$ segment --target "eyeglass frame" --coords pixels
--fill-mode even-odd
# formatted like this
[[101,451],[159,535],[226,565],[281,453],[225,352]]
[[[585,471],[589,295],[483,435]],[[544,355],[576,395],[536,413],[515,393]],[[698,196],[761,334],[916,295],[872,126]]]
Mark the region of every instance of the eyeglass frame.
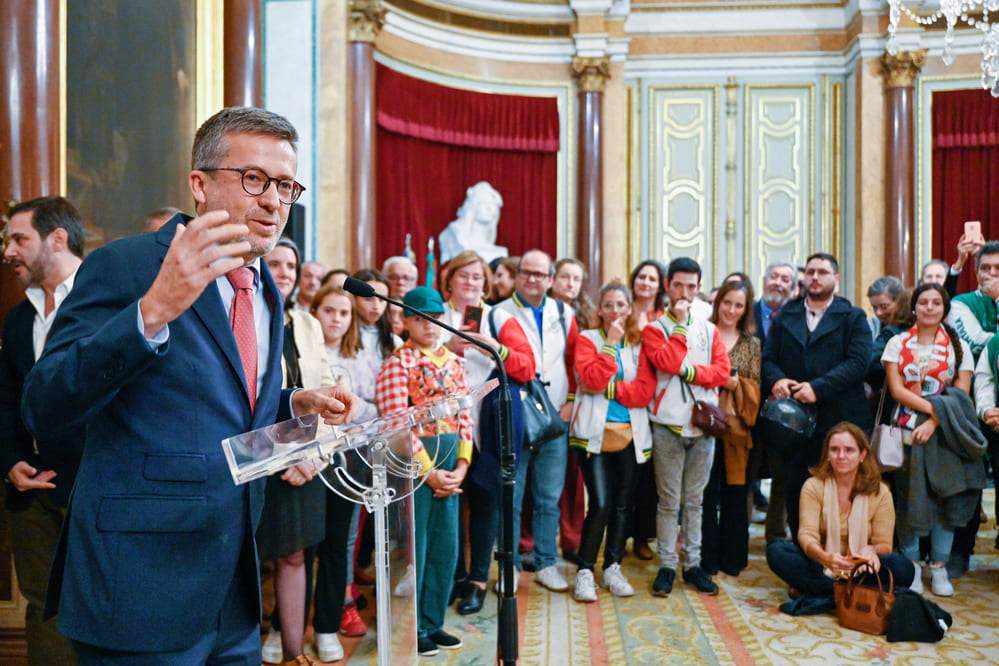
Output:
[[530,280],[541,281],[555,277],[554,276],[554,271],[550,271],[547,273],[543,273],[535,271],[529,271],[518,268],[517,271],[518,275],[523,275],[526,280]]
[[[262,196],[269,188],[271,183],[274,182],[279,186],[281,182],[288,181],[292,182],[298,189],[292,201],[284,201],[278,193],[278,198],[281,203],[289,206],[295,203],[305,191],[306,187],[294,179],[284,178],[276,178],[269,176],[266,171],[257,167],[238,168],[232,167],[214,167],[212,168],[203,168],[198,170],[208,173],[215,171],[228,171],[240,173],[241,177],[240,182],[245,193],[251,196]],[[245,182],[245,175],[251,171],[260,172],[267,180],[262,190],[257,193],[251,192],[248,188]],[[275,191],[280,192],[279,188]]]

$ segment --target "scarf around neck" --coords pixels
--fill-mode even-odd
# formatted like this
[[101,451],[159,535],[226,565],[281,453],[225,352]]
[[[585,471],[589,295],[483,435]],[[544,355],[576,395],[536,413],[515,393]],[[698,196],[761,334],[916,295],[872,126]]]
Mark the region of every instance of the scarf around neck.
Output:
[[[824,480],[823,491],[822,517],[826,528],[826,535],[823,548],[829,553],[841,553],[840,513],[835,479],[831,476]],[[861,494],[855,497],[852,502],[848,522],[848,554],[858,554],[861,548],[867,544],[869,539],[868,506],[868,495]],[[836,577],[827,567],[823,569],[826,576]]]
[[[951,340],[944,327],[939,325],[928,356],[918,354],[918,327],[914,326],[903,334],[899,363],[899,370],[906,388],[919,396],[938,395],[953,382],[953,373],[949,370],[952,351]],[[898,419],[899,426],[912,428],[915,414],[911,409],[901,409]]]

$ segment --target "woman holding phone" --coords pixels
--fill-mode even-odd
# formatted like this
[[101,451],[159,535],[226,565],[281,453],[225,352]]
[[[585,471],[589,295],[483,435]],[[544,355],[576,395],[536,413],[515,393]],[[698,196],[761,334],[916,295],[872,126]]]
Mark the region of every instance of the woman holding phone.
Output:
[[[484,460],[493,460],[493,455],[483,456],[482,451],[497,449],[495,433],[478,426],[480,420],[476,414],[475,448],[472,465],[463,486],[469,511],[469,538],[472,557],[466,570],[463,547],[459,552],[453,598],[461,600],[456,611],[463,615],[477,613],[484,604],[489,568],[498,525],[497,487],[485,488],[482,481],[498,481],[498,469],[493,474],[485,469]],[[483,300],[490,287],[491,272],[485,261],[474,251],[463,251],[450,260],[441,277],[442,290],[446,300],[443,321],[498,351],[511,379],[529,381],[534,371],[533,353],[523,333],[520,348],[510,350],[495,339],[501,335],[490,330],[489,315],[490,307]],[[449,350],[465,359],[466,385],[472,390],[488,379],[494,370],[494,362],[491,356],[458,336],[452,336],[444,330],[442,338]],[[465,534],[460,534],[462,544]]]

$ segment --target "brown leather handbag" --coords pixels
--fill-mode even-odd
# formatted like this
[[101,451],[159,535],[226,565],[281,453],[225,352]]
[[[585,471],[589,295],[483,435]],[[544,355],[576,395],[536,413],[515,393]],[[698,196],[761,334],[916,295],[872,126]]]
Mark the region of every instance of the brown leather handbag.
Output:
[[720,438],[724,436],[728,428],[728,415],[719,407],[710,403],[696,399],[690,386],[687,382],[680,380],[693,403],[692,417],[691,422],[693,426],[699,429],[707,435]]
[[880,578],[876,573],[873,577],[877,582],[877,586],[859,583],[858,579],[863,576],[865,570],[873,572],[869,563],[861,562],[856,565],[847,580],[838,580],[834,586],[834,595],[839,626],[874,635],[886,635],[888,625],[895,600],[893,578],[889,569],[889,586],[885,591]]

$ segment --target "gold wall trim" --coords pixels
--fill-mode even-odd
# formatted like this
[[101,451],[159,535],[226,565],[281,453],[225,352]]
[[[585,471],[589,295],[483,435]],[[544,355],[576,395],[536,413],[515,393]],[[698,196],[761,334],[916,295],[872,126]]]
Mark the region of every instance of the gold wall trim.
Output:
[[832,176],[831,211],[832,232],[831,247],[839,257],[845,249],[843,245],[842,223],[844,198],[843,187],[844,157],[843,153],[844,145],[843,141],[844,133],[843,96],[844,92],[842,83],[836,82],[831,85],[830,91],[832,115],[832,145],[830,154],[832,158],[831,172]]
[[627,99],[626,103],[628,124],[627,135],[629,143],[627,161],[629,166],[627,177],[628,207],[628,247],[627,266],[633,267],[640,261],[641,251],[641,195],[640,188],[641,180],[640,173],[641,167],[640,122],[641,118],[639,98],[638,83],[634,82],[627,86]]
[[966,89],[976,89],[980,87],[980,76],[967,73],[947,75],[921,75],[916,78],[915,119],[915,166],[916,192],[920,194],[915,198],[917,227],[916,234],[916,268],[921,268],[924,263],[932,258],[932,190],[932,96],[933,92]]
[[196,49],[195,114],[195,126],[198,127],[212,115],[224,106],[224,0],[196,0],[197,25],[196,32]]
[[[648,87],[648,134],[650,143],[653,147],[648,157],[649,162],[648,249],[650,257],[661,259],[673,256],[669,248],[675,246],[684,256],[690,256],[701,263],[705,281],[712,281],[719,266],[719,240],[725,237],[723,224],[719,220],[718,198],[719,178],[719,137],[721,86],[716,84],[701,85],[653,85]],[[694,119],[685,127],[674,127],[678,136],[697,139],[699,147],[691,165],[700,172],[686,184],[665,177],[668,170],[680,162],[667,162],[667,126],[660,112],[665,110],[660,106],[668,102],[688,102],[701,105],[705,115]],[[703,215],[691,228],[681,233],[670,222],[666,198],[671,193],[690,198]],[[668,97],[672,93],[691,93],[690,99],[675,99]]]
[[441,85],[474,92],[556,97],[562,132],[560,149],[557,155],[557,248],[560,256],[567,256],[575,253],[576,228],[575,181],[577,164],[578,112],[574,82],[569,80],[529,81],[501,78],[488,78],[463,73],[457,74],[428,68],[420,63],[375,51],[375,61],[399,72]]
[[531,23],[470,15],[424,4],[416,0],[392,0],[384,4],[390,7],[442,25],[491,33],[535,38],[544,37],[567,39],[572,37],[572,26],[570,22],[561,21],[545,23],[538,19]]
[[[793,226],[782,233],[782,239],[792,246],[791,256],[783,258],[793,262],[801,260],[813,251],[816,239],[815,234],[815,173],[818,146],[816,135],[815,83],[788,84],[747,84],[744,88],[744,126],[743,149],[745,166],[744,189],[745,271],[751,275],[760,273],[772,259],[764,257],[762,242],[767,239],[763,228],[756,224],[760,220],[754,215],[758,202],[753,197],[756,192],[753,179],[756,174],[752,161],[762,145],[757,145],[757,136],[753,130],[760,131],[760,124],[754,125],[756,114],[754,93],[759,91],[778,90],[797,91],[805,96],[787,98],[792,102],[798,99],[808,107],[801,109],[801,115],[791,120],[798,125],[808,123],[800,135],[802,162],[792,168],[801,168],[804,181],[790,182],[794,196],[788,195],[792,205],[797,205],[802,218],[794,222],[799,226]],[[759,168],[765,166],[761,160]]]
[[67,0],[60,0],[58,9],[59,52],[58,56],[59,78],[59,195],[68,196],[68,176],[67,161],[68,139],[68,95],[67,78],[68,56],[68,15]]
[[783,2],[761,3],[757,0],[731,0],[724,2],[716,2],[694,3],[687,0],[648,0],[644,3],[632,2],[630,8],[632,13],[648,13],[657,12],[664,13],[681,10],[686,11],[749,10],[824,9],[841,9],[847,6],[847,1],[835,2]]

